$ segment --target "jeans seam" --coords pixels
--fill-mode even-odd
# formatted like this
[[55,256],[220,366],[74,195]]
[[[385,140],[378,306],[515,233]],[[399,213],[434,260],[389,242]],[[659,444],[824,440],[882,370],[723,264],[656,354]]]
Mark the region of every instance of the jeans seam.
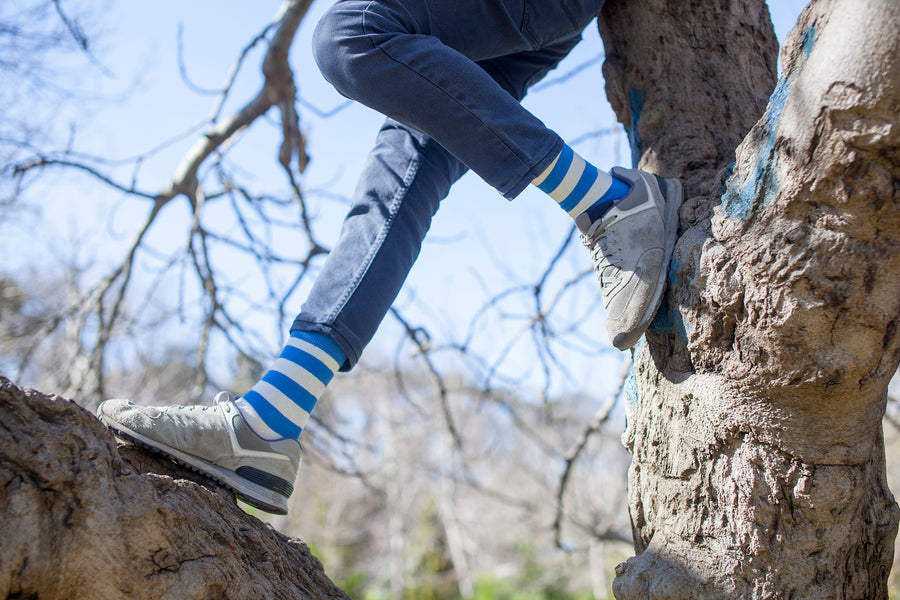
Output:
[[[520,31],[530,42],[534,51],[540,50],[559,41],[559,39],[547,40],[540,39],[531,29],[531,24],[535,20],[533,7],[533,0],[524,0],[523,17],[522,24]],[[573,12],[570,7],[565,4],[561,4],[560,8],[567,19],[574,32],[579,26],[579,20]],[[606,0],[596,0],[597,7],[594,16],[598,15],[605,1]],[[563,0],[555,0],[554,1],[560,2]]]
[[521,33],[531,42],[532,50],[537,50],[539,45],[536,38],[531,31],[531,22],[533,18],[533,12],[531,0],[524,0],[522,24],[520,28]]
[[402,205],[407,192],[420,168],[424,152],[424,148],[409,164],[400,186],[391,199],[388,214],[378,234],[372,243],[370,251],[361,263],[361,267],[354,276],[347,290],[337,303],[332,313],[328,315],[327,321],[333,325],[351,298],[357,291],[360,283],[367,273],[390,231]]

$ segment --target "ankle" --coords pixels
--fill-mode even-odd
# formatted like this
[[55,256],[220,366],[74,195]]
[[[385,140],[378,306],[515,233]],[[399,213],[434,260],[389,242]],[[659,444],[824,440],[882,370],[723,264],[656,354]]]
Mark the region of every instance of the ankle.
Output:
[[[607,191],[595,202],[584,211],[592,223],[604,217],[606,213],[631,192],[632,187],[630,183],[619,178],[613,175],[611,184]],[[577,221],[577,214],[575,218]]]

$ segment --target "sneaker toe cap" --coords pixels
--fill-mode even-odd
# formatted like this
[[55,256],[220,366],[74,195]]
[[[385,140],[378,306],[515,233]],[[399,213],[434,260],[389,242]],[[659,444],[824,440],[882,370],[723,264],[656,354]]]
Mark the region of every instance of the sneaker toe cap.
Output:
[[607,330],[610,338],[618,349],[627,349],[634,345],[646,329],[657,309],[660,299],[658,292],[660,278],[665,276],[662,267],[663,251],[655,250],[645,253],[640,262],[640,267],[636,270],[622,290],[612,300],[607,309]]
[[97,414],[101,421],[113,425],[118,424],[126,426],[132,429],[139,427],[144,423],[160,416],[160,411],[152,407],[139,407],[129,400],[125,399],[111,399],[102,403],[98,408]]

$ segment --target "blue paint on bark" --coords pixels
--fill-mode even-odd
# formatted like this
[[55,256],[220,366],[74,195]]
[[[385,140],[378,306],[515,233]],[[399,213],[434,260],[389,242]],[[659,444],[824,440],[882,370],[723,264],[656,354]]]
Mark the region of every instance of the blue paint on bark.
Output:
[[[725,190],[721,198],[722,210],[727,217],[735,219],[746,219],[757,207],[764,208],[774,200],[781,188],[781,180],[774,163],[779,121],[782,117],[796,75],[802,68],[802,63],[797,68],[779,80],[773,93],[770,98],[762,123],[764,130],[756,156],[755,165],[739,181],[732,177],[727,181]],[[802,35],[802,62],[809,56],[813,48],[816,32],[815,27],[809,27]]]
[[729,179],[721,201],[724,214],[733,219],[745,219],[758,206],[765,207],[774,199],[780,188],[780,182],[773,163],[778,123],[782,115],[791,87],[791,81],[787,79],[780,79],[771,97],[763,121],[765,132],[760,148],[757,153],[755,165],[741,182],[733,178]]
[[673,286],[677,284],[682,267],[682,262],[677,255],[673,254],[669,265],[669,269],[667,275],[667,282],[669,286]]
[[648,329],[672,339],[676,339],[687,340],[687,335],[686,328],[681,313],[676,310],[668,310],[667,306],[663,305],[654,317]]
[[[654,331],[671,338],[677,338],[683,340],[687,340],[687,335],[686,328],[681,313],[677,310],[670,310],[667,305],[663,303],[651,322],[648,329]],[[682,262],[677,256],[673,255],[669,265],[667,276],[667,285],[672,286],[677,285],[682,268]]]
[[644,93],[637,90],[631,89],[627,95],[629,105],[630,119],[630,124],[627,131],[632,157],[632,167],[636,169],[643,151],[644,145],[638,130],[638,125],[643,108],[644,102]]
[[626,419],[626,426],[630,416],[633,415],[637,405],[638,399],[636,380],[633,368],[626,379],[624,387],[624,404]]
[[802,43],[804,55],[804,59],[808,58],[812,51],[815,39],[816,33],[816,27],[813,25],[806,29],[803,33]]

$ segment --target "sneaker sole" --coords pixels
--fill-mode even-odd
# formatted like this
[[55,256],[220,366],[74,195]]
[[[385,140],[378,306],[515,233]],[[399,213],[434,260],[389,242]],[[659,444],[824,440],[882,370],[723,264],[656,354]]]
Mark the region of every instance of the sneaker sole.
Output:
[[621,351],[627,350],[633,347],[648,328],[660,305],[668,277],[668,270],[677,237],[678,226],[680,220],[678,214],[683,198],[682,182],[678,179],[665,179],[666,189],[663,194],[666,199],[666,222],[664,260],[665,268],[660,271],[652,299],[639,324],[633,331],[620,334],[612,341],[614,346]]
[[182,466],[209,478],[228,489],[247,504],[265,512],[282,515],[287,514],[287,498],[241,477],[232,471],[219,467],[202,459],[152,440],[117,423],[112,423],[101,417],[100,420],[117,436],[128,442],[170,459]]

